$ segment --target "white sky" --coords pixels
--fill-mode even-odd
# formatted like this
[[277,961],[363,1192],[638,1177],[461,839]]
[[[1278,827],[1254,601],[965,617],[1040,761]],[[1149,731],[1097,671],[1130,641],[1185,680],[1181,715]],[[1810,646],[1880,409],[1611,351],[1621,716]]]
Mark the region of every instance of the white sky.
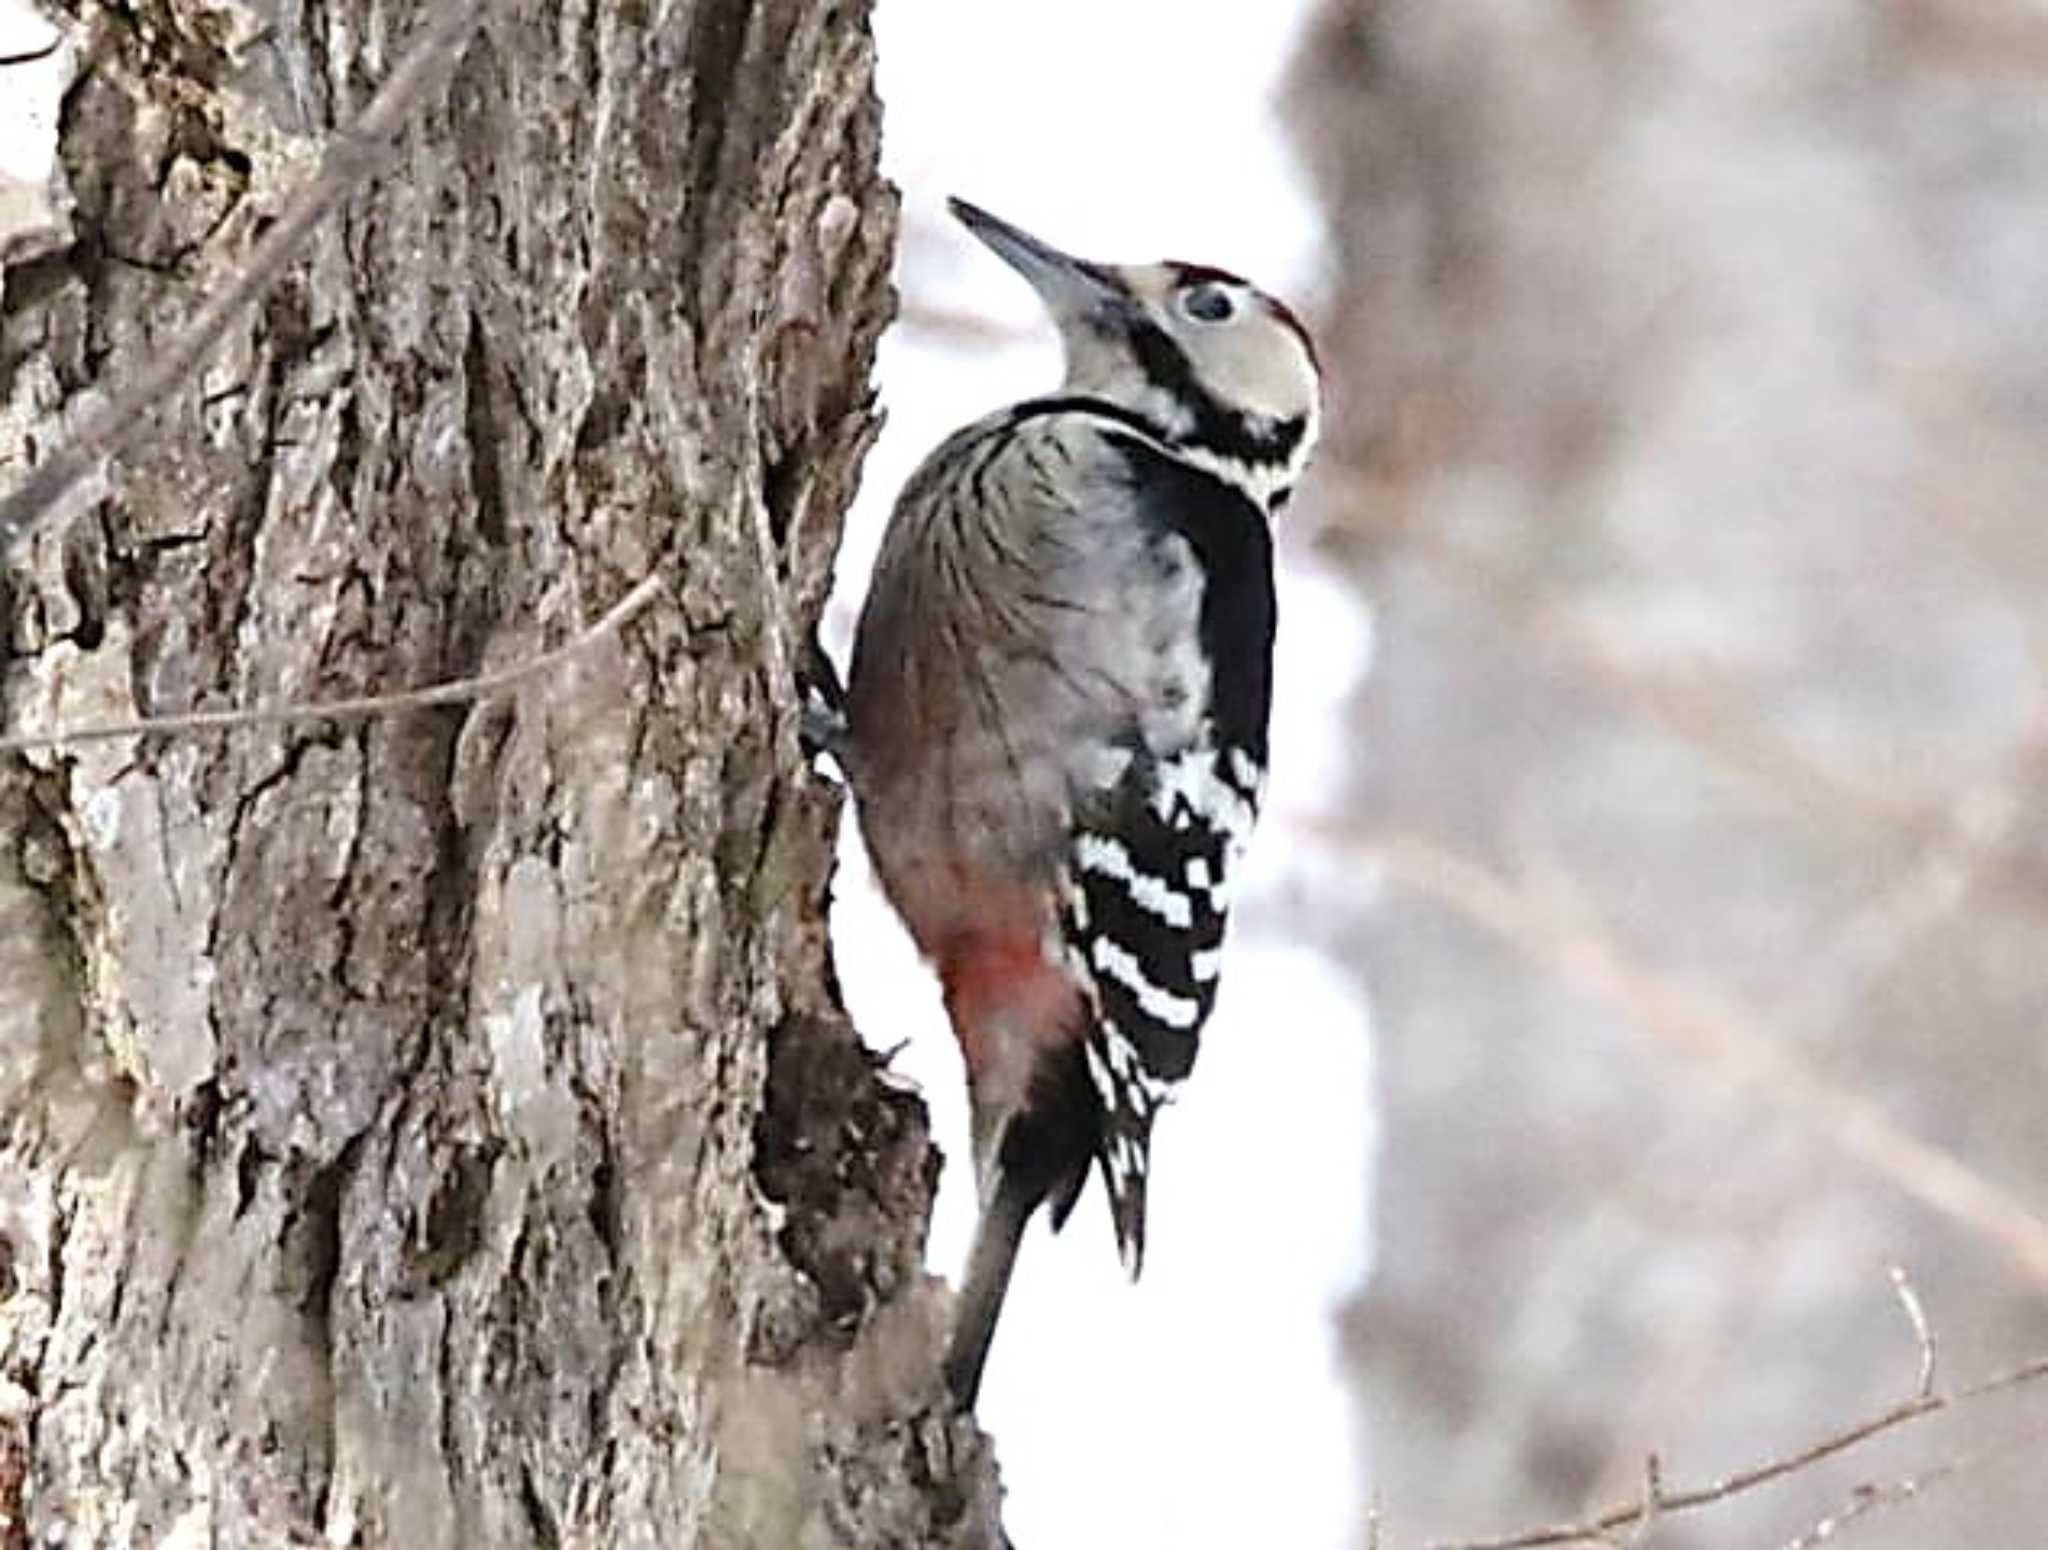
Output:
[[[63,229],[49,197],[49,178],[54,156],[62,91],[73,71],[72,49],[50,47],[60,37],[56,28],[33,10],[26,0],[0,0],[0,56],[18,60],[4,68],[4,87],[0,87],[0,244],[16,244],[29,232],[55,241]],[[29,251],[17,251],[16,261],[30,256]]]
[[[1330,1550],[1361,1543],[1364,1490],[1352,1404],[1338,1377],[1333,1312],[1364,1276],[1372,1134],[1368,1034],[1352,976],[1287,943],[1285,929],[1329,882],[1324,871],[1293,862],[1300,838],[1270,819],[1260,833],[1232,932],[1219,1003],[1195,1075],[1155,1133],[1146,1275],[1135,1289],[1124,1280],[1097,1180],[1059,1238],[1033,1224],[997,1336],[979,1408],[1005,1469],[1007,1526],[1022,1550],[1083,1546]],[[915,462],[949,430],[993,406],[1053,387],[1059,351],[1025,284],[943,215],[943,198],[959,193],[1067,249],[1106,260],[1187,259],[1230,267],[1312,307],[1320,221],[1271,115],[1271,95],[1306,7],[1300,0],[1042,0],[1031,7],[950,0],[881,0],[877,20],[885,110],[884,164],[905,195],[907,311],[987,320],[991,336],[965,341],[906,324],[884,340],[879,379],[889,418],[849,525],[826,641],[842,657],[888,505]],[[947,1162],[931,1240],[933,1267],[954,1275],[971,1233],[974,1209],[962,1075],[931,976],[874,890],[848,823],[834,924],[840,973],[854,1019],[878,1048],[909,1042],[895,1066],[923,1088]],[[1311,810],[1346,755],[1342,705],[1369,658],[1370,632],[1350,593],[1289,562],[1284,542],[1270,813]]]

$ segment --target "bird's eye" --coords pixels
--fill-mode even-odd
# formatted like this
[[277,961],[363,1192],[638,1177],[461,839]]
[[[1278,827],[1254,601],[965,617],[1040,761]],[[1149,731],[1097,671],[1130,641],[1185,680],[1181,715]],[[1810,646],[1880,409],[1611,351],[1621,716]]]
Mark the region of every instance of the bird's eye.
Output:
[[1203,283],[1183,289],[1179,298],[1181,311],[1190,319],[1211,324],[1227,322],[1233,318],[1237,310],[1236,299],[1227,287],[1214,283]]

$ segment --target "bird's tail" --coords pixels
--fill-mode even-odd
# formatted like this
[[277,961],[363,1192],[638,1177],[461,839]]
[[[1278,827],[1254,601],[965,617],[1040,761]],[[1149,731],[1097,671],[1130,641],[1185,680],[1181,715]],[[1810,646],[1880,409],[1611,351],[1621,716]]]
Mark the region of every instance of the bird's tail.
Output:
[[1100,1136],[1100,1115],[1078,1039],[1042,1062],[1034,1074],[1030,1101],[1018,1110],[985,1106],[978,1094],[972,1094],[972,1132],[980,1214],[958,1299],[955,1330],[945,1365],[948,1383],[961,1409],[972,1409],[993,1334],[1005,1300],[1023,1231],[1035,1211],[1049,1200],[1055,1227],[1065,1219],[1087,1178]]
[[992,1188],[985,1193],[959,1296],[954,1331],[944,1368],[948,1386],[961,1410],[973,1409],[991,1341],[1004,1302],[1024,1228],[1044,1192],[1032,1192],[1014,1173],[998,1169]]

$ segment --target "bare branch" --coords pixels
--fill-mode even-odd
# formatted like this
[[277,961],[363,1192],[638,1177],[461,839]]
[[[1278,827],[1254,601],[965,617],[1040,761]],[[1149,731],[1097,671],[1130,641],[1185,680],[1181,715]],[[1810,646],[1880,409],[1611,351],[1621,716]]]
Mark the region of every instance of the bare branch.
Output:
[[1952,1152],[1904,1131],[1865,1096],[1842,1088],[1745,1007],[1708,997],[1631,963],[1611,940],[1576,922],[1561,919],[1475,859],[1409,834],[1362,836],[1341,825],[1301,818],[1303,830],[1366,849],[1391,878],[1458,912],[1671,1044],[1778,1099],[1842,1152],[1874,1169],[1922,1204],[2000,1248],[2029,1280],[2048,1287],[2048,1222],[2018,1197]]
[[1987,1450],[1950,1459],[1913,1475],[1889,1482],[1867,1482],[1856,1487],[1845,1505],[1786,1543],[1781,1550],[1808,1550],[1833,1540],[1849,1523],[1921,1496],[1931,1486],[1969,1471],[2000,1455],[2039,1445],[2048,1435],[2048,1427],[2031,1427]]
[[[1396,542],[1441,575],[1472,591],[1509,626],[1617,704],[1686,745],[1709,755],[1825,826],[1857,832],[1909,853],[1936,852],[1976,881],[2036,915],[2048,916],[2048,869],[2039,858],[1921,794],[1905,793],[1836,766],[1761,725],[1731,696],[1697,673],[1655,672],[1584,616],[1544,595],[1512,571],[1387,501],[1370,480],[1354,472],[1348,476],[1358,495],[1342,505],[1343,520]],[[1324,477],[1341,490],[1346,474],[1326,469]]]
[[0,68],[9,68],[42,61],[54,55],[62,45],[63,39],[59,37],[43,48],[38,50],[0,55]]
[[449,73],[481,18],[487,0],[443,0],[438,14],[419,34],[356,122],[332,136],[318,172],[297,191],[254,249],[240,274],[200,309],[175,340],[84,419],[67,444],[32,469],[16,489],[0,501],[0,555],[4,555],[98,463],[126,446],[146,425],[148,412],[181,384],[239,311],[264,296],[291,262],[306,239],[387,158],[392,139],[431,88]]
[[1894,1289],[1913,1328],[1919,1352],[1919,1364],[1916,1396],[1924,1398],[1933,1393],[1936,1376],[1936,1349],[1933,1333],[1917,1291],[1903,1265],[1893,1264],[1888,1269]]
[[1646,1542],[1648,1534],[1661,1515],[1664,1492],[1660,1457],[1654,1450],[1645,1457],[1642,1511],[1626,1544],[1638,1546]]
[[0,738],[0,753],[69,746],[115,738],[155,734],[180,734],[312,721],[366,719],[429,706],[473,700],[512,687],[561,666],[620,627],[658,595],[661,577],[650,573],[599,619],[558,648],[491,672],[407,690],[323,702],[201,712],[96,724]]
[[1002,323],[981,312],[933,304],[926,295],[907,296],[899,306],[896,319],[899,325],[931,336],[945,343],[977,349],[995,349],[1026,342],[1034,336],[1029,329]]
[[1645,1520],[1650,1514],[1678,1514],[1741,1495],[1814,1466],[1906,1423],[2048,1377],[2048,1358],[2041,1358],[1949,1394],[1929,1393],[1907,1400],[1797,1451],[1695,1488],[1667,1491],[1656,1484],[1649,1500],[1621,1504],[1583,1522],[1550,1526],[1492,1539],[1436,1543],[1428,1550],[1537,1550],[1541,1547],[1600,1542]]

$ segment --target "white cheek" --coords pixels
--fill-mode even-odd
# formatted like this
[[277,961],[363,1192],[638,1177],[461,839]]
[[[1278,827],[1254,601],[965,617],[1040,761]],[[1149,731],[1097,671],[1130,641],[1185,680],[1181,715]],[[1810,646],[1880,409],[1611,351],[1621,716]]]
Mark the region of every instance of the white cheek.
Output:
[[1273,326],[1259,320],[1234,331],[1216,355],[1216,380],[1228,402],[1276,421],[1294,418],[1312,407],[1316,396],[1315,380],[1298,343],[1290,337],[1274,338]]

